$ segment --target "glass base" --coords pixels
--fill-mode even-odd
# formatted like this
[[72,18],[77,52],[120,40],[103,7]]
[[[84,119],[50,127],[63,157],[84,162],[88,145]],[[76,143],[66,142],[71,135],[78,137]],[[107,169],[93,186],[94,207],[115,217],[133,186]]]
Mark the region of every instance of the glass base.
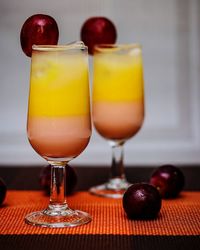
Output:
[[82,225],[88,223],[92,220],[91,216],[87,213],[82,211],[77,210],[73,210],[67,207],[67,208],[61,210],[60,208],[56,210],[54,206],[53,210],[51,204],[46,210],[34,212],[29,214],[25,217],[25,222],[28,224],[36,226],[46,227],[55,228],[72,227]]
[[112,178],[114,179],[110,179],[108,182],[101,185],[96,186],[89,189],[89,192],[92,194],[103,197],[112,198],[122,198],[124,193],[131,184],[126,181],[128,180],[119,178]]

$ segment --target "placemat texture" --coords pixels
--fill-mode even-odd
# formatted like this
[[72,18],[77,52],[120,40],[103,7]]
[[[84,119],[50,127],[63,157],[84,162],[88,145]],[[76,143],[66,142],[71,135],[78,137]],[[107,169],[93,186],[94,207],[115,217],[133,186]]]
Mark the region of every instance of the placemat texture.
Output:
[[25,224],[24,219],[25,215],[31,212],[44,209],[48,205],[49,199],[42,191],[12,191],[8,191],[5,203],[0,208],[0,235],[37,234],[64,234],[77,235],[81,234],[116,235],[173,235],[200,235],[200,192],[183,192],[179,198],[162,201],[162,208],[159,217],[154,220],[136,220],[132,221],[127,218],[123,209],[121,199],[112,199],[97,197],[92,195],[87,192],[77,192],[73,195],[67,198],[68,203],[71,208],[86,211],[93,217],[92,222],[82,226],[71,228],[44,228],[31,226]]

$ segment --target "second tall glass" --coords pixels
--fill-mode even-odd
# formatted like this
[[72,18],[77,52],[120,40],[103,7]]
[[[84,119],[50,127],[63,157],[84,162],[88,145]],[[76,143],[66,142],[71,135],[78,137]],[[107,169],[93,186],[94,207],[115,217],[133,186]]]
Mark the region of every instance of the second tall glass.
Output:
[[125,142],[136,134],[140,129],[143,123],[144,117],[144,97],[143,74],[142,51],[141,46],[137,44],[131,44],[127,45],[102,45],[96,46],[94,56],[93,98],[93,122],[96,129],[100,135],[107,139],[112,149],[112,162],[110,178],[108,182],[90,189],[90,192],[97,195],[106,197],[119,198],[121,197],[130,184],[127,182],[124,171],[123,160],[123,146]]

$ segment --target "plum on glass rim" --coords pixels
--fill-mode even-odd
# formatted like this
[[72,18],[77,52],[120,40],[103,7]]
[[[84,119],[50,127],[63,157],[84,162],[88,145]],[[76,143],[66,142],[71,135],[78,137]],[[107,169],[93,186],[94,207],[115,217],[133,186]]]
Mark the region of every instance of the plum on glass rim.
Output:
[[24,22],[24,23],[21,29],[20,36],[20,41],[23,52],[29,57],[31,57],[32,53],[32,46],[33,44],[40,45],[56,45],[58,42],[59,35],[59,31],[57,23],[54,18],[48,15],[44,14],[36,14],[31,16]]
[[94,49],[95,45],[100,44],[113,44],[116,42],[117,36],[117,31],[115,26],[113,22],[109,19],[105,17],[99,16],[97,17],[91,17],[86,20],[83,24],[81,28],[81,33],[80,35],[82,40],[88,48],[88,52],[92,55],[94,53]]

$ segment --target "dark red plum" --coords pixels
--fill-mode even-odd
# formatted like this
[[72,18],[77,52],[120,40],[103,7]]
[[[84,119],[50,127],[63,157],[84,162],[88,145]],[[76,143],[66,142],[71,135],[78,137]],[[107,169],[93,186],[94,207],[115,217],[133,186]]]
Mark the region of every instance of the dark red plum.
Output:
[[160,193],[161,197],[164,198],[174,198],[178,196],[181,191],[182,191],[185,183],[185,178],[181,170],[178,168],[172,165],[167,164],[159,167],[153,172],[151,177],[150,180],[150,184],[156,187]]
[[117,32],[114,24],[112,21],[105,17],[92,17],[88,19],[87,19],[82,26],[81,31],[81,39],[85,44],[88,48],[88,52],[92,55],[94,52],[94,46],[98,44],[113,44],[116,42],[117,36]]
[[[51,166],[49,165],[47,166],[45,166],[41,171],[39,178],[39,182],[41,187],[48,195],[50,194],[51,176]],[[66,194],[68,195],[72,194],[74,190],[77,183],[77,175],[74,169],[68,165],[66,167]]]
[[137,183],[132,185],[128,188],[124,194],[123,199],[123,207],[129,219],[155,219],[158,215],[161,208],[161,198],[159,193],[157,189],[153,186],[149,184],[145,183]]
[[32,53],[32,45],[56,45],[58,41],[59,35],[59,31],[58,26],[54,18],[48,15],[42,14],[35,14],[28,18],[24,23],[21,29],[20,38],[21,46],[24,53],[29,57],[31,57]]
[[0,205],[2,205],[5,199],[7,191],[7,188],[5,183],[1,177],[0,179]]

